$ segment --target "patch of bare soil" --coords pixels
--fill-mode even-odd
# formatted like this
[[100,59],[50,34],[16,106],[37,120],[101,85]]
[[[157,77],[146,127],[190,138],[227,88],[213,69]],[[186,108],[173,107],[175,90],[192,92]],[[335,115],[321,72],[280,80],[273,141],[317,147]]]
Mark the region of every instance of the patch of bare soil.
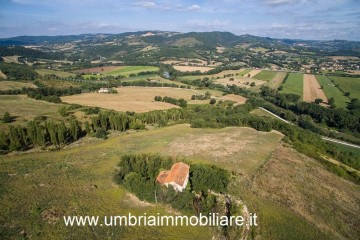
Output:
[[208,134],[196,137],[188,136],[179,139],[175,141],[170,144],[170,151],[176,154],[185,156],[204,155],[210,155],[216,158],[224,157],[232,155],[240,151],[251,151],[256,149],[255,142],[256,144],[256,139],[249,139],[238,142],[236,139],[237,133],[229,134],[231,133],[218,133],[216,134]]
[[135,195],[130,193],[126,193],[126,196],[123,201],[126,204],[128,204],[132,206],[133,207],[139,207],[137,208],[146,207],[152,206],[154,205],[148,202],[139,200]]
[[338,239],[359,239],[360,233],[359,227],[360,219],[360,187],[356,184],[339,177],[328,171],[317,161],[299,153],[293,149],[282,145],[278,145],[270,160],[263,166],[250,183],[250,187],[253,192],[262,197],[273,201],[290,209],[324,231],[332,234]]
[[44,210],[41,214],[42,219],[48,223],[50,224],[54,224],[58,222],[64,215],[64,212],[59,210],[53,209],[46,209],[48,210]]

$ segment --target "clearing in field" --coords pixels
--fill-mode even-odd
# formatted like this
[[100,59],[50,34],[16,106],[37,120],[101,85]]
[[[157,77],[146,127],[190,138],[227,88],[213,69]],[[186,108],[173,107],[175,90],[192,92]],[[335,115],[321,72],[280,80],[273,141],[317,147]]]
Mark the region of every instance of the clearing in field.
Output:
[[24,82],[8,81],[0,81],[0,90],[10,90],[26,88],[38,88],[32,83],[28,82]]
[[316,99],[320,99],[324,100],[322,101],[327,103],[328,101],[327,97],[325,95],[323,90],[322,90],[320,85],[314,75],[306,74],[304,74],[303,79],[303,101],[310,102],[315,102]]
[[325,94],[328,99],[332,97],[333,99],[334,97],[336,107],[342,108],[346,109],[347,105],[347,101],[348,103],[350,101],[326,76],[322,75],[316,75],[316,79],[317,79]]
[[140,112],[146,112],[156,110],[160,110],[173,108],[177,108],[178,106],[163,102],[158,102],[154,101],[154,96],[166,96],[176,98],[176,99],[183,98],[186,100],[190,100],[192,95],[195,93],[192,90],[176,88],[146,87],[122,87],[115,89],[119,92],[116,94],[88,93],[81,94],[69,96],[65,96],[61,98],[63,102],[71,103],[75,103],[88,106],[99,107],[106,109],[108,109],[125,112],[127,111]]
[[289,73],[288,77],[286,81],[283,85],[283,89],[280,91],[283,93],[285,93],[290,94],[288,93],[300,95],[302,98],[303,92],[303,75],[298,73]]
[[271,81],[269,81],[266,85],[273,89],[275,89],[279,88],[285,78],[287,74],[286,72],[277,72],[276,74]]
[[277,74],[277,72],[268,70],[263,70],[254,76],[252,77],[259,80],[267,81],[269,81],[273,80],[273,79]]
[[329,78],[335,81],[335,83],[339,84],[339,88],[343,90],[345,92],[350,92],[350,97],[360,99],[360,78],[345,77],[329,76]]
[[182,72],[192,72],[199,71],[203,73],[213,69],[212,67],[208,67],[192,66],[173,66],[174,68],[175,69]]

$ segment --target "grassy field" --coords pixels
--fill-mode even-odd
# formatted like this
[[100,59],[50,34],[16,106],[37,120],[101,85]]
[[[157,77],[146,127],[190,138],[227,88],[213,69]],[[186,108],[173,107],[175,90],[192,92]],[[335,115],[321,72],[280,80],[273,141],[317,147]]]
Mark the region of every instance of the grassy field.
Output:
[[76,74],[68,72],[62,71],[53,70],[47,69],[39,69],[35,71],[42,76],[47,75],[51,75],[51,74],[55,75],[59,77],[65,77],[63,78],[70,77],[74,77]]
[[63,80],[65,81],[55,79],[47,80],[43,80],[39,79],[38,81],[44,85],[48,87],[61,88],[68,88],[72,86],[73,87],[77,87],[81,86],[82,83],[73,81],[69,81]]
[[122,76],[129,77],[130,74],[137,74],[141,72],[152,71],[158,71],[159,68],[158,67],[148,66],[125,66],[123,67],[119,67],[119,68],[115,70],[109,71],[101,75],[93,75],[89,74],[87,75],[83,75],[84,78],[89,78],[93,77],[98,78],[108,76],[117,76],[121,75]]
[[333,80],[337,83],[338,83],[340,88],[344,91],[346,92],[350,92],[350,97],[360,99],[360,78],[341,77],[331,76],[328,77]]
[[[141,214],[145,212],[149,215],[158,213],[170,215],[174,212],[170,207],[157,204],[146,204],[129,195],[123,187],[117,185],[112,181],[116,166],[122,154],[144,152],[168,154],[174,156],[172,149],[177,149],[176,145],[183,137],[193,142],[209,139],[199,147],[192,146],[194,155],[188,157],[198,162],[209,162],[221,165],[227,161],[237,162],[237,166],[244,166],[239,172],[253,171],[269,154],[281,136],[275,133],[263,133],[246,128],[206,129],[192,129],[186,125],[177,126],[142,132],[116,135],[105,141],[87,138],[66,149],[56,152],[48,152],[28,153],[12,156],[0,156],[0,186],[1,210],[0,224],[5,227],[1,229],[1,235],[7,238],[11,236],[18,236],[20,231],[25,231],[27,235],[34,236],[38,239],[61,238],[67,238],[78,239],[91,238],[95,235],[102,236],[115,236],[122,239],[140,239],[144,236],[149,239],[211,239],[212,231],[208,228],[191,227],[187,228],[175,227],[148,228],[144,227],[124,228],[119,227],[103,228],[99,227],[89,228],[73,228],[65,227],[62,221],[62,215],[96,215],[103,216],[129,214]],[[257,143],[260,140],[271,144],[259,151],[247,151],[240,153],[244,147]],[[208,144],[214,139],[222,140],[214,145],[218,152],[214,150],[199,153],[198,149],[213,148]],[[219,150],[225,147],[234,149],[222,159],[218,159],[225,153]],[[224,140],[229,139],[236,144],[227,147]],[[188,151],[184,152],[177,151],[176,155],[183,156],[188,155]],[[225,165],[230,168],[229,162]],[[243,157],[244,152],[248,158]]]
[[273,119],[277,119],[276,117],[267,112],[260,108],[258,108],[253,110],[249,113],[252,114],[259,116],[268,117]]
[[154,99],[155,96],[166,96],[176,98],[176,99],[183,98],[186,100],[190,100],[192,95],[197,94],[191,90],[177,88],[145,87],[122,87],[117,89],[118,93],[116,94],[87,93],[69,96],[65,96],[61,98],[63,102],[71,103],[75,103],[83,105],[91,106],[100,107],[107,109],[126,112],[126,111],[143,112],[173,108],[178,106],[163,102],[155,102]]
[[270,81],[276,76],[277,72],[268,70],[262,70],[262,71],[253,77],[254,78],[260,80],[266,81]]
[[[325,170],[323,166],[316,161],[299,153],[285,145],[281,144],[276,148],[268,162],[255,174],[247,184],[237,183],[238,189],[232,188],[235,192],[239,191],[244,193],[245,202],[250,202],[259,213],[262,220],[261,225],[260,236],[265,239],[358,239],[360,234],[356,226],[360,219],[360,209],[358,203],[360,196],[360,186],[345,180]],[[262,228],[271,228],[273,234],[281,237],[275,238],[262,231]],[[333,216],[336,211],[336,217]]]
[[337,87],[335,87],[333,83],[326,77],[322,75],[316,75],[316,78],[321,86],[327,98],[329,98],[333,97],[335,101],[335,105],[340,108],[346,108],[347,104],[348,101],[349,103],[349,99],[346,97],[344,95]]
[[283,93],[288,93],[297,94],[301,96],[303,96],[303,74],[295,73],[289,73],[288,77],[286,81],[283,85],[283,89],[280,91]]
[[0,90],[7,90],[22,89],[23,87],[28,88],[36,88],[36,86],[32,83],[28,82],[24,82],[8,81],[0,81]]
[[[327,171],[318,163],[297,153],[291,149],[284,150],[278,143],[283,136],[276,132],[258,132],[251,128],[193,129],[186,125],[177,125],[170,127],[140,132],[114,133],[105,141],[87,137],[57,152],[33,152],[0,157],[0,226],[0,235],[5,239],[17,238],[21,232],[38,239],[61,238],[81,239],[102,236],[120,239],[161,239],[209,239],[213,236],[211,228],[199,227],[134,227],[130,228],[120,227],[65,227],[62,219],[63,215],[94,215],[103,216],[131,214],[174,214],[174,210],[167,206],[142,202],[128,193],[123,187],[115,184],[113,178],[121,155],[131,153],[159,153],[172,156],[183,157],[193,162],[202,162],[211,163],[227,169],[235,174],[230,189],[231,194],[242,197],[252,213],[257,212],[259,227],[255,229],[255,236],[265,239],[330,239],[324,232],[330,232],[333,238],[344,239],[343,235],[356,240],[356,225],[352,230],[348,228],[359,220],[359,210],[355,200],[359,198],[359,187],[335,176]],[[336,218],[329,215],[333,210],[338,213]],[[325,209],[320,207],[325,198]]]
[[[56,117],[61,115],[58,114],[58,110],[63,104],[58,104],[41,101],[29,98],[24,95],[0,95],[0,109],[1,117],[4,112],[9,112],[14,118],[14,123],[24,123],[25,121],[33,119],[36,116],[40,115]],[[0,122],[0,126],[3,126],[4,124]]]

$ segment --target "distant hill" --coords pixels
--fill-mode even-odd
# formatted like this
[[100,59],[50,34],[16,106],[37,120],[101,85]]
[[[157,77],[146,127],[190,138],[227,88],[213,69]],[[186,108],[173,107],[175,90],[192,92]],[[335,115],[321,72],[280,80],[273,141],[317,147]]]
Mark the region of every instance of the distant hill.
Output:
[[[130,37],[140,39],[145,42],[150,44],[165,45],[170,45],[182,39],[195,39],[202,45],[209,48],[214,48],[217,46],[232,47],[244,43],[250,43],[254,45],[269,47],[275,46],[279,47],[284,46],[302,46],[320,50],[333,51],[345,50],[352,51],[360,51],[360,42],[356,41],[339,40],[327,41],[304,40],[294,39],[279,39],[264,37],[253,36],[248,34],[239,36],[229,32],[193,32],[185,33],[156,31],[141,31],[139,32],[128,32],[117,34],[85,34],[61,36],[23,36],[0,39],[0,45],[4,46],[11,45],[34,45],[45,44],[64,43],[78,41],[102,42],[125,39]],[[147,33],[152,33],[148,35]]]

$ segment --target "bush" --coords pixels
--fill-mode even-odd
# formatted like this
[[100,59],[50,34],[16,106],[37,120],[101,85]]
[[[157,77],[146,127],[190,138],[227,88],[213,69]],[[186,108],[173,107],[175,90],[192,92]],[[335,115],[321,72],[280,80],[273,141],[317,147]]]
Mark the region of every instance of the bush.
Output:
[[96,130],[95,137],[105,139],[107,139],[107,134],[108,134],[106,130],[103,128],[99,128]]
[[12,119],[10,115],[9,112],[5,112],[2,118],[2,122],[5,123],[9,123],[13,120]]

